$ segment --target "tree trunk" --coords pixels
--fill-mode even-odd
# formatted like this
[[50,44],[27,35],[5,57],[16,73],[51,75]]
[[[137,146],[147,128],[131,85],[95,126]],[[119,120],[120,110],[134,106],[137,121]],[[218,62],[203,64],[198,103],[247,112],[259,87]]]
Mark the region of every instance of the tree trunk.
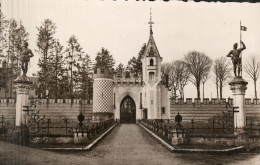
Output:
[[257,100],[257,94],[256,83],[256,79],[254,82],[255,93],[255,97]]
[[197,85],[197,98],[200,99],[200,85]]
[[219,99],[219,94],[218,91],[219,93],[218,85],[218,81],[216,77],[216,85],[217,95],[217,99]]
[[184,98],[184,91],[182,87],[181,86],[179,91],[180,95],[180,98]]
[[174,87],[174,99],[177,100],[177,91]]
[[58,65],[57,67],[58,63],[57,65],[58,60],[58,56],[56,53],[56,57],[55,70],[55,76],[56,82],[55,80],[56,85],[55,94],[55,103],[57,103],[58,91],[58,72],[57,74]]
[[204,98],[204,84],[206,83],[203,83],[203,100]]
[[220,85],[220,99],[222,99],[222,87]]
[[217,99],[219,99],[219,92],[218,85],[216,85],[217,91]]
[[223,85],[222,87],[222,82],[220,82],[220,87],[219,85],[220,93],[220,99],[222,99],[222,91]]

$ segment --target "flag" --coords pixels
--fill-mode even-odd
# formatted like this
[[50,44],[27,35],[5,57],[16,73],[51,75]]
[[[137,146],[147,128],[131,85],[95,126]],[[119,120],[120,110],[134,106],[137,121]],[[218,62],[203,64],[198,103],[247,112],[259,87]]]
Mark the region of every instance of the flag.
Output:
[[241,31],[247,31],[247,27],[243,26],[241,26],[240,30],[241,28]]

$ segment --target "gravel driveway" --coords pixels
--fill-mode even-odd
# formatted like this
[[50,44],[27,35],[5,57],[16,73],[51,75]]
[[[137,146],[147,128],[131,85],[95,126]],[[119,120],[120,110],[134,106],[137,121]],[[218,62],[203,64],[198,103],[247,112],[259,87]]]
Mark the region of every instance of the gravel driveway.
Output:
[[104,165],[109,164],[120,164],[124,165],[131,164],[173,164],[243,164],[243,165],[247,164],[254,165],[260,164],[260,154],[245,154],[223,155],[200,154],[176,153],[171,153],[155,140],[139,126],[135,124],[120,124],[113,129],[101,142],[90,151],[74,152],[57,152],[49,151],[11,144],[0,141],[0,164],[7,165],[56,165],[77,164],[81,165],[96,164]]

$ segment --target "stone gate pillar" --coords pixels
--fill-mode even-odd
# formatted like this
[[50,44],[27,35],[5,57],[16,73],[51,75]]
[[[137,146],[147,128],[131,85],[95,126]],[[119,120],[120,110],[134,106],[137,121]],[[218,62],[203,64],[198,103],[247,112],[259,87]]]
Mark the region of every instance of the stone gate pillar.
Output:
[[18,127],[22,126],[22,124],[26,124],[25,121],[26,115],[25,117],[25,112],[23,112],[23,106],[28,105],[29,90],[32,83],[26,76],[20,76],[14,81],[16,92],[16,121],[15,125]]
[[242,130],[246,125],[246,118],[244,106],[245,102],[245,92],[247,88],[246,85],[247,87],[248,82],[243,79],[243,78],[239,76],[240,77],[235,77],[230,83],[229,81],[230,88],[232,91],[233,95],[234,107],[239,107],[239,108],[235,110],[238,110],[239,112],[234,113],[234,126],[235,130]]

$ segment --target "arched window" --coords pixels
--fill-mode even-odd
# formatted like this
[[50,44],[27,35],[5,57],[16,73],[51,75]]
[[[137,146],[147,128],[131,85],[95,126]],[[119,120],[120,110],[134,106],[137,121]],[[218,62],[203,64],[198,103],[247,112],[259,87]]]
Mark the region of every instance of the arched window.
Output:
[[150,66],[153,66],[154,64],[154,63],[153,59],[150,59]]
[[154,72],[149,72],[149,80],[154,80]]

